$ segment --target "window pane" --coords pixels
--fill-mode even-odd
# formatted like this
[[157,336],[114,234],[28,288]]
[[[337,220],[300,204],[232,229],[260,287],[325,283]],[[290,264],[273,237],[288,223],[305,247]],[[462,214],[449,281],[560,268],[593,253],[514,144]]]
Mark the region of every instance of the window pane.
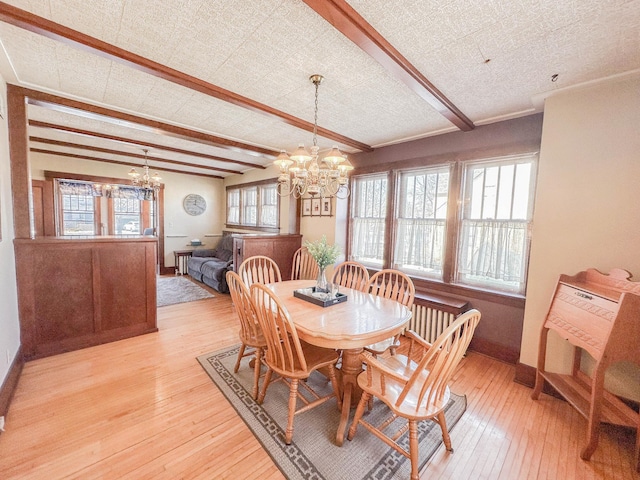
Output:
[[229,190],[227,194],[227,223],[234,224],[240,224],[240,190],[238,189],[236,190]]
[[62,194],[62,225],[63,235],[96,235],[95,226],[95,219],[94,196],[82,195]]
[[524,293],[527,261],[529,252],[529,237],[532,209],[533,175],[534,157],[512,159],[488,163],[470,164],[465,169],[465,197],[469,202],[464,211],[460,232],[458,258],[458,282],[499,290]]
[[139,235],[141,232],[140,224],[141,214],[141,200],[124,198],[113,198],[114,219],[115,233],[119,235]]
[[383,263],[384,254],[385,224],[387,202],[387,175],[379,175],[354,178],[351,199],[352,223],[350,251],[352,259],[367,265],[381,267]]
[[278,198],[276,185],[270,185],[265,187],[261,187],[260,194],[260,199],[261,203],[260,208],[260,226],[277,227],[278,217]]
[[399,175],[398,215],[396,221],[396,239],[393,262],[394,267],[403,271],[421,276],[437,278],[442,278],[442,269],[444,256],[445,225],[447,210],[449,175],[448,168],[436,168],[405,172]]
[[257,190],[256,186],[251,188],[246,188],[242,189],[242,200],[243,204],[242,209],[242,225],[249,225],[253,226],[257,225]]

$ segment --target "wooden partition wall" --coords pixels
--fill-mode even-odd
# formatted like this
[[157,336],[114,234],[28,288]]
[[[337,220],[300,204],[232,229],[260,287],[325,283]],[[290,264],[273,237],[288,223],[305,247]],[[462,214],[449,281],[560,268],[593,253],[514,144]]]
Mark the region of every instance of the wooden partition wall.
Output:
[[156,331],[156,239],[152,237],[71,239],[50,237],[15,241],[18,285],[20,296],[21,334],[22,352],[26,360],[42,357]]

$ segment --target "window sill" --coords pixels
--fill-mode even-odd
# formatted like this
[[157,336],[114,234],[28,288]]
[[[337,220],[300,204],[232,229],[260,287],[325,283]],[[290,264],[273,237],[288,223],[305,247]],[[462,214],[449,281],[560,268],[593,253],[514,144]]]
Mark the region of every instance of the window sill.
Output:
[[475,287],[457,284],[451,284],[418,278],[412,278],[416,288],[416,292],[431,291],[443,292],[442,293],[487,301],[498,304],[520,308],[524,308],[526,298],[522,295],[482,289]]
[[[409,275],[414,283],[416,290],[416,296],[423,294],[438,294],[458,296],[467,299],[476,299],[518,308],[524,308],[526,297],[522,295],[483,289],[465,285],[444,283],[444,282],[426,279]],[[371,267],[367,267],[370,273],[380,270]]]
[[281,228],[273,227],[264,227],[252,226],[236,224],[224,224],[227,229],[243,230],[256,231],[267,233],[279,233]]

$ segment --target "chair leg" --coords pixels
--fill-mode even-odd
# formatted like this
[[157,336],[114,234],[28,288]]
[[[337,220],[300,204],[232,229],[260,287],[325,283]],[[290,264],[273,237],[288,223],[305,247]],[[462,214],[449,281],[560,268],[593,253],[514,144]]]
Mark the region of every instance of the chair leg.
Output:
[[411,480],[419,480],[419,452],[418,445],[417,424],[417,420],[409,420],[409,446],[411,466]]
[[363,415],[365,407],[369,402],[368,401],[371,396],[368,392],[363,392],[360,400],[356,409],[355,415],[350,428],[347,436],[348,440],[352,440],[355,436],[358,424]]
[[296,407],[297,401],[297,396],[299,380],[297,379],[291,379],[290,388],[289,402],[288,409],[288,417],[287,426],[285,434],[285,442],[288,446],[291,442],[293,434],[293,426]]
[[453,454],[453,450],[448,430],[446,423],[446,419],[443,410],[437,416],[437,422],[440,426],[442,433],[443,442],[447,451]]
[[244,352],[246,347],[244,343],[240,346],[237,359],[234,369],[234,373],[238,372],[241,361],[244,355]]
[[255,401],[258,395],[259,384],[259,380],[261,368],[262,348],[258,347],[255,352],[254,378],[254,383],[252,392],[252,396]]
[[265,379],[264,379],[262,388],[258,397],[257,402],[258,404],[262,404],[264,400],[265,394],[266,396],[266,391],[268,387],[271,380],[272,375],[272,371],[269,367],[265,375]]

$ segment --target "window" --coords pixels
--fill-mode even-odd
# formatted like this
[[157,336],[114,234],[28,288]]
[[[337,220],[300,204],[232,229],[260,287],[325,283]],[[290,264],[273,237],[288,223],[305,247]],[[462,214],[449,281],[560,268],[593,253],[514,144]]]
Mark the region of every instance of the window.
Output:
[[[396,268],[416,278],[469,286],[491,291],[521,294],[525,292],[537,155],[529,154],[481,161],[474,161],[407,169],[399,169],[381,173],[352,176],[352,194],[350,198],[349,258],[373,268]],[[394,214],[389,219],[387,212]]]
[[61,194],[62,214],[62,227],[63,235],[74,235],[79,236],[96,235],[95,207],[94,196],[85,194]]
[[242,222],[244,225],[257,226],[257,213],[258,205],[257,203],[258,191],[256,187],[249,188],[242,189]]
[[259,230],[274,231],[279,230],[279,212],[280,208],[279,197],[275,180],[264,181],[232,186],[227,187],[227,225]]
[[395,268],[422,276],[442,279],[442,273],[449,187],[449,167],[434,168],[400,172],[398,179],[398,188],[397,213],[395,219],[396,240],[393,263]]
[[464,190],[465,205],[462,214],[458,260],[458,279],[461,283],[491,287],[500,290],[519,292],[524,292],[529,248],[529,232],[533,209],[534,173],[533,158],[521,158],[497,162],[479,163],[471,163],[466,166],[464,174],[465,181]]
[[368,266],[383,267],[386,228],[385,221],[387,210],[387,174],[354,177],[352,192],[351,227],[351,258]]
[[240,189],[235,189],[233,190],[227,190],[227,224],[240,224]]
[[113,198],[114,223],[115,227],[115,233],[119,235],[140,235],[142,230],[140,221],[141,219],[141,210],[140,212],[141,201],[137,199],[125,198]]

